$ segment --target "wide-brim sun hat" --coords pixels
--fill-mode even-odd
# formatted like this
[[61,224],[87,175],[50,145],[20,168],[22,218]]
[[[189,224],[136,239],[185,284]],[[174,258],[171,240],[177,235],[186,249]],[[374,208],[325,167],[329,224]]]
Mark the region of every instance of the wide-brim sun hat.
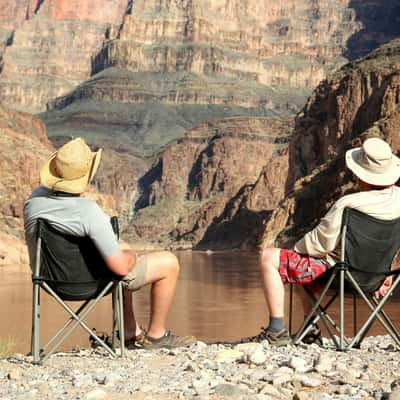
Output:
[[102,149],[100,149],[96,152],[92,152],[89,147],[82,138],[76,138],[63,145],[58,151],[54,152],[42,167],[40,173],[40,184],[54,190],[74,194],[79,194],[84,192],[95,174],[98,168],[101,159]]
[[359,179],[369,184],[377,186],[385,186],[394,184],[400,178],[400,159],[392,153],[392,151],[388,143],[379,138],[370,138],[365,140],[361,147],[349,150],[346,153],[346,165]]

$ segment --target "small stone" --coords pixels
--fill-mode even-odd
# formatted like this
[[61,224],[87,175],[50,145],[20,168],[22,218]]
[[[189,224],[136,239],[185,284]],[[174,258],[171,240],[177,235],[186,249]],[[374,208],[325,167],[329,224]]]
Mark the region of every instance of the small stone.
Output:
[[274,386],[270,384],[267,384],[261,389],[260,394],[264,394],[272,397],[279,398],[280,394],[280,393]]
[[335,360],[332,356],[325,353],[321,353],[319,356],[318,360],[315,367],[316,371],[320,373],[331,371]]
[[215,388],[215,393],[224,396],[230,397],[234,396],[238,396],[244,394],[242,389],[238,386],[232,384],[225,383],[221,384],[218,384]]
[[300,357],[294,356],[290,359],[289,366],[292,368],[297,372],[306,372],[311,370],[312,369],[312,365],[310,365],[306,359]]
[[235,346],[234,349],[244,354],[249,355],[254,352],[257,351],[263,350],[263,346],[259,343],[254,342],[251,342],[247,343],[242,343]]
[[262,365],[267,361],[267,357],[266,353],[262,350],[258,350],[249,355],[249,362],[257,366]]
[[218,362],[230,362],[242,359],[243,357],[243,353],[239,351],[231,349],[230,349],[219,352],[214,359]]
[[105,376],[104,384],[107,386],[113,386],[121,380],[121,376],[115,373],[112,373],[112,372]]
[[300,381],[303,386],[308,387],[313,387],[313,388],[321,386],[322,383],[320,379],[307,375],[303,375],[299,376],[296,376],[296,378]]
[[201,341],[197,341],[194,346],[195,349],[198,350],[202,350],[200,349],[204,350],[207,349],[208,345],[205,342]]
[[193,380],[192,383],[193,388],[195,391],[197,395],[208,395],[210,390],[210,383],[208,379],[201,379],[197,380]]
[[275,386],[279,386],[286,383],[291,381],[293,376],[292,374],[278,374],[280,375],[276,375],[273,379],[273,385]]
[[104,391],[100,389],[95,389],[85,394],[84,399],[87,400],[101,400],[107,398],[107,393]]

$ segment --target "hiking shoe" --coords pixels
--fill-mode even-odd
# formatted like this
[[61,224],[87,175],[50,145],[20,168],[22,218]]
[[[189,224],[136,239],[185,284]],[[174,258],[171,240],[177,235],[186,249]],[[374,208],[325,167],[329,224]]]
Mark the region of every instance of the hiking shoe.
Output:
[[321,346],[323,345],[321,329],[317,326],[316,325],[312,325],[312,327],[304,337],[301,341],[305,344],[311,344],[315,343]]
[[291,338],[287,329],[285,328],[278,332],[272,331],[267,328],[262,327],[260,333],[256,336],[244,338],[240,340],[240,343],[255,342],[261,342],[267,340],[271,345],[278,346],[284,346],[291,343]]
[[148,335],[144,335],[141,340],[137,339],[135,343],[136,348],[149,349],[167,348],[171,348],[187,346],[196,342],[196,338],[193,336],[179,336],[175,335],[169,331],[166,331],[162,337],[158,338],[154,338]]
[[142,328],[141,329],[141,333],[138,335],[129,339],[126,339],[125,342],[125,348],[129,350],[139,349],[140,347],[141,346],[136,343],[141,343],[144,339],[146,335],[146,330]]
[[[143,328],[141,328],[141,333],[138,335],[129,339],[125,339],[125,349],[134,349],[141,348],[136,345],[136,342],[141,342],[146,335],[146,330]],[[99,338],[105,342],[108,346],[112,348],[112,336],[105,332],[97,332],[94,327],[93,330]],[[90,344],[93,349],[101,347],[100,343],[90,334],[89,340]],[[117,331],[117,335],[115,345],[116,347],[120,347],[120,338],[119,331]]]

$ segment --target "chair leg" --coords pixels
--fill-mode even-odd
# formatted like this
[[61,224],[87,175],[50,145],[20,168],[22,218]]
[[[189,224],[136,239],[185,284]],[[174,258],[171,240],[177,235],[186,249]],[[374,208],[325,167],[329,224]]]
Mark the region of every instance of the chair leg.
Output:
[[32,314],[32,323],[31,346],[31,351],[33,358],[34,363],[40,363],[40,287],[38,283],[34,283],[33,286]]
[[357,333],[357,297],[355,291],[353,291],[353,325],[354,331],[353,338]]
[[112,292],[112,348],[115,352],[116,347],[117,337],[118,311],[118,287],[115,283]]
[[344,350],[344,297],[344,281],[345,271],[340,269],[339,274],[339,299],[340,307],[339,314],[340,324],[339,322],[340,330],[340,338],[339,342],[340,346],[338,350]]
[[118,317],[120,336],[120,345],[121,357],[124,357],[125,353],[125,348],[124,319],[124,313],[123,306],[124,302],[123,293],[122,283],[118,281],[118,303],[117,301],[118,307],[118,313],[119,319]]
[[292,336],[292,329],[293,311],[293,284],[290,284],[289,295],[289,335]]

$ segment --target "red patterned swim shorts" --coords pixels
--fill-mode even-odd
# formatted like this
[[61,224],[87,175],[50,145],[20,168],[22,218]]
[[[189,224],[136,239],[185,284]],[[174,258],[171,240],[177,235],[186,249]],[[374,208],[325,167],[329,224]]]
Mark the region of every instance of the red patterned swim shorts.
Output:
[[330,268],[330,264],[326,260],[314,258],[310,256],[298,254],[297,252],[291,250],[281,249],[280,252],[280,260],[279,271],[281,278],[284,283],[294,283],[302,285],[308,285],[312,291],[319,291],[320,285],[311,284],[327,270]]

